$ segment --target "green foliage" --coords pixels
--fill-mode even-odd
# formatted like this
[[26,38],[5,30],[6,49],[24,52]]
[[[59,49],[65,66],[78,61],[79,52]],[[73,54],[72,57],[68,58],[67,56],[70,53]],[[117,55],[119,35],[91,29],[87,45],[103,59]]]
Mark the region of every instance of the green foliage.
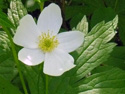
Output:
[[119,27],[119,34],[120,38],[122,41],[123,45],[125,45],[125,35],[124,37],[125,33],[125,16],[124,15],[120,15],[119,18],[119,25],[118,23]]
[[8,81],[4,79],[4,78],[0,76],[0,94],[22,94],[19,90],[19,89],[14,86]]
[[112,25],[112,21],[109,22],[105,24],[106,23],[102,22],[100,23],[94,27],[85,39],[85,40],[81,53],[80,51],[80,56],[77,56],[76,62],[77,66],[76,78],[77,79],[79,80],[87,74],[93,69],[102,63],[102,60],[104,63],[104,61],[108,56],[108,55],[112,50],[112,48],[117,44],[109,43],[107,45],[107,42],[111,40],[114,37],[115,33],[114,29]]
[[8,37],[6,33],[2,31],[0,33],[0,48],[3,50],[5,50],[9,51],[10,49],[10,45]]
[[1,26],[5,26],[9,28],[15,28],[8,18],[6,14],[1,11],[0,12],[0,24]]
[[30,94],[45,94],[45,85],[44,81],[45,81],[43,78],[42,70],[37,66],[35,67],[29,67],[25,65],[22,65],[22,69],[24,74],[24,76],[26,79],[27,80],[30,91]]
[[70,90],[69,93],[64,93],[67,94],[124,94],[125,92],[125,81],[124,83],[125,77],[125,71],[121,70],[117,68],[114,68],[110,67],[106,68],[106,71],[104,66],[104,69],[103,67],[102,67],[101,66],[98,70],[98,72],[101,70],[102,72],[99,73],[96,73],[83,80],[80,81],[72,87],[74,88]]
[[[77,94],[82,93],[84,94],[84,91],[87,89],[91,91],[92,90],[93,90],[92,86],[89,86],[89,82],[88,84],[88,88],[86,83],[82,85],[81,83],[85,81],[85,82],[87,81],[83,79],[85,78],[89,80],[90,81],[87,75],[92,73],[90,72],[95,68],[101,64],[109,57],[109,52],[110,54],[116,44],[114,43],[106,43],[108,42],[113,38],[116,33],[114,30],[114,26],[115,28],[118,22],[118,18],[117,16],[111,21],[106,23],[102,22],[98,24],[94,27],[93,28],[90,33],[87,34],[85,38],[85,41],[82,47],[77,50],[77,52],[72,53],[75,59],[75,63],[77,66],[71,71],[65,74],[60,77],[56,77],[51,79],[50,84],[49,90],[50,90],[49,94]],[[117,89],[115,93],[114,91],[113,94],[118,94],[116,93],[121,89]],[[86,93],[85,91],[85,94],[90,94],[90,92]],[[91,94],[96,94],[93,92],[91,92]],[[107,73],[107,75],[111,75],[109,74]],[[79,82],[80,84],[80,85],[78,84]],[[95,82],[90,82],[93,83]],[[116,83],[118,82],[113,82]],[[119,83],[118,86],[120,85]],[[84,86],[83,88],[81,87]],[[108,92],[108,89],[107,90]]]
[[108,59],[104,64],[111,66],[118,67],[124,70],[125,70],[125,65],[124,67],[125,63],[125,47],[115,47],[111,55]]
[[116,13],[115,12],[112,8],[100,8],[96,10],[93,14],[91,21],[91,27],[93,27],[93,26],[101,21],[105,20],[107,22],[111,20],[115,17]]
[[27,10],[31,12],[37,10],[35,9],[39,9],[39,4],[40,0],[27,0],[26,2],[26,6]]
[[[45,2],[43,6],[47,6],[50,2],[54,2],[60,5],[63,15],[64,20],[63,27],[65,28],[61,28],[62,32],[66,29],[70,29],[73,28],[73,30],[78,30],[84,33],[85,40],[82,46],[74,52],[71,53],[75,60],[76,67],[73,69],[65,73],[61,76],[57,77],[49,77],[49,83],[48,87],[49,93],[47,94],[125,94],[125,54],[125,8],[125,0],[65,0],[65,2],[62,0],[5,0],[0,0],[0,58],[0,94],[23,94],[20,92],[23,92],[22,87],[17,68],[13,59],[11,50],[10,46],[10,42],[6,33],[3,31],[2,26],[12,30],[13,34],[14,34],[19,24],[20,19],[27,14],[27,10],[31,14],[37,19],[39,14],[40,8],[39,2]],[[24,65],[25,64],[20,64],[23,75],[25,79],[26,84],[29,94],[45,94],[46,86],[46,80],[45,75],[42,68],[43,68],[42,64],[37,66],[32,67]],[[10,2],[10,9],[8,9],[8,2]],[[21,49],[17,46],[17,50]],[[87,15],[84,18],[83,15]],[[117,21],[119,17],[119,22]],[[5,11],[8,10],[8,14],[7,11]]]
[[[86,16],[84,16],[81,21],[80,21],[76,27],[76,30],[78,30],[84,33],[84,36],[86,36],[88,32],[88,24]],[[75,28],[74,29],[75,31]]]
[[10,5],[10,9],[8,9],[8,16],[10,20],[14,25],[15,26],[17,27],[19,24],[19,20],[28,13],[27,12],[27,11],[24,7],[21,1],[22,0],[11,0]]

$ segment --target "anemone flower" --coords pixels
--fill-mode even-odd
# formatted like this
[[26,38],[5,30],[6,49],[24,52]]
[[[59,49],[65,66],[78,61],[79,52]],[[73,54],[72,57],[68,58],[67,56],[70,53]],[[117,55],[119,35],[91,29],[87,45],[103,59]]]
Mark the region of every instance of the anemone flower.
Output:
[[79,47],[80,47],[84,40],[84,38],[83,33],[82,33],[79,31],[72,31],[60,33],[58,34],[62,24],[62,20],[61,11],[58,5],[57,5],[53,3],[48,6],[44,8],[39,17],[38,20],[37,25],[35,22],[32,16],[28,14],[21,19],[15,35],[13,39],[15,44],[16,44],[23,47],[19,52],[18,55],[19,60],[21,61],[25,64],[30,66],[34,66],[39,64],[43,62],[44,60],[44,64],[43,71],[44,73],[53,76],[59,76],[63,74],[65,72],[75,67],[73,58],[69,53],[75,50]]

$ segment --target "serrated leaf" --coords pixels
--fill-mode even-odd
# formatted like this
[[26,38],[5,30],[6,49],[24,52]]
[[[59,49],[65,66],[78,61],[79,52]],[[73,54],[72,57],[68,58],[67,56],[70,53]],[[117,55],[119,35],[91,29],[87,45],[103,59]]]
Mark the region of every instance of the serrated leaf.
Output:
[[2,77],[0,75],[0,94],[22,94],[19,90],[19,89],[13,86],[10,82],[6,80]]
[[24,7],[21,1],[22,0],[11,0],[10,5],[10,9],[8,9],[8,16],[11,22],[17,27],[19,24],[19,20],[28,13],[27,12],[27,11]]
[[84,16],[80,22],[78,24],[76,28],[76,30],[78,30],[84,33],[84,36],[86,36],[88,32],[88,24],[86,16]]
[[[89,86],[85,88],[82,88],[77,85],[78,82],[82,80],[83,82],[82,78],[83,79],[88,77],[86,75],[88,74],[95,68],[104,62],[109,56],[109,55],[113,49],[116,44],[114,43],[106,43],[108,42],[113,38],[116,33],[114,30],[113,21],[111,21],[107,23],[102,22],[96,25],[91,31],[91,32],[86,35],[85,40],[85,41],[82,47],[77,50],[77,54],[76,52],[72,53],[76,61],[75,60],[76,67],[63,75],[59,77],[54,77],[50,80],[49,91],[50,91],[49,94],[81,94],[84,92],[80,93],[80,90],[86,89],[87,88],[92,89],[92,87],[89,88]],[[77,90],[73,87],[76,85]],[[86,87],[86,84],[85,85]],[[54,87],[56,88],[53,88]]]
[[[73,86],[73,90],[74,92],[70,94],[124,94],[125,92],[125,71],[121,70],[117,68],[108,67],[109,70],[104,71],[104,69],[102,72],[93,74],[93,75],[83,80],[79,81],[79,83],[77,83],[77,84]],[[103,68],[104,67],[101,67],[101,71]],[[67,92],[66,94],[68,94]]]
[[112,51],[113,47],[117,44],[111,43],[106,43],[108,42],[113,38],[116,33],[114,30],[114,28],[112,24],[113,22],[111,21],[107,23],[102,22],[96,25],[87,36],[86,35],[85,41],[82,48],[80,49],[82,49],[80,54],[76,60],[76,64],[77,64],[76,68],[75,79],[77,81],[84,77],[86,75],[92,70],[96,67],[100,65],[102,63],[108,58],[109,54]]
[[0,48],[1,48],[6,51],[9,51],[10,49],[10,42],[6,33],[6,32],[1,31],[0,34]]

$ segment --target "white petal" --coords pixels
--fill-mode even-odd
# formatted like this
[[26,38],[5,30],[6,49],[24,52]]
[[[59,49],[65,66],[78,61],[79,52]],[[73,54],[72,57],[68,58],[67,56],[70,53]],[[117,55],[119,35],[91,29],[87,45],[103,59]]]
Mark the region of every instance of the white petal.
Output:
[[37,48],[38,47],[37,40],[38,42],[38,37],[40,34],[40,32],[39,32],[35,22],[34,21],[34,20],[31,15],[27,15],[23,17],[20,21],[20,23],[18,27],[15,35],[13,41],[14,39],[14,43],[21,46],[28,48]]
[[37,24],[39,28],[41,31],[41,32],[45,32],[50,31],[54,33],[55,34],[57,34],[58,33],[60,28],[62,24],[62,20],[61,11],[58,5],[57,5],[53,3],[51,4],[47,7],[46,6],[40,15],[38,19],[38,23]]
[[44,53],[39,49],[30,49],[24,48],[20,50],[18,54],[18,56],[19,60],[23,62],[24,64],[32,66],[37,65],[43,62],[44,60]]
[[44,73],[52,76],[59,76],[63,74],[65,72],[73,68],[74,67],[75,67],[74,63],[73,65],[74,61],[73,57],[66,52],[64,52],[64,51],[59,49],[55,49],[54,51],[50,53],[46,53],[45,55],[44,68]]
[[57,35],[57,37],[59,41],[59,46],[58,47],[68,52],[71,52],[75,50],[82,45],[82,44],[84,40],[84,36],[82,32],[78,31],[71,31],[67,32],[64,32]]

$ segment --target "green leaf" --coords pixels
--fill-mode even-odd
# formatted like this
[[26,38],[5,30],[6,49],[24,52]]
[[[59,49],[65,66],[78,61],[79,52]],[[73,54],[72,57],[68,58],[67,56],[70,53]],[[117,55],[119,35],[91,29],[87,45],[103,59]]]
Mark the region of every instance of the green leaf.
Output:
[[6,51],[10,51],[10,42],[6,33],[6,32],[1,31],[0,34],[0,48],[1,48]]
[[115,47],[112,53],[111,54],[111,55],[108,59],[104,64],[111,66],[118,67],[125,70],[125,47]]
[[19,89],[13,86],[10,82],[6,80],[2,77],[0,75],[0,94],[22,94],[19,90]]
[[115,11],[111,8],[100,8],[96,10],[93,14],[91,21],[91,28],[96,24],[99,22],[103,21],[103,20],[107,22],[113,19],[116,15]]
[[91,6],[93,7],[91,8],[99,8],[104,7],[104,4],[102,0],[82,0],[82,3],[83,1],[86,5]]
[[80,31],[84,33],[84,36],[86,36],[88,32],[88,24],[86,16],[84,16],[80,22],[78,24],[75,29]]
[[[103,63],[109,56],[109,52],[110,54],[112,50],[116,44],[114,43],[106,43],[108,42],[113,38],[116,33],[114,30],[113,22],[115,21],[111,21],[107,23],[102,22],[96,25],[85,38],[85,40],[83,45],[84,46],[80,48],[81,50],[81,52],[78,52],[79,54],[76,59],[76,64],[78,65],[74,68],[76,69],[74,80],[77,81],[83,78],[84,77],[92,70],[96,67]],[[118,21],[114,22],[117,23],[117,22]],[[115,17],[114,19],[116,19]]]
[[72,28],[76,27],[79,22],[83,17],[83,14],[82,13],[78,13],[80,14],[76,15],[71,19],[70,24],[70,28]]
[[5,26],[9,28],[15,28],[11,22],[8,18],[6,14],[1,11],[0,12],[0,24],[1,26]]
[[30,94],[45,94],[45,86],[44,88],[45,85],[43,77],[41,70],[40,71],[38,66],[32,67],[24,65],[22,65],[22,69],[24,74],[24,76],[26,79],[27,80],[30,91]]
[[10,20],[14,25],[15,26],[17,27],[19,24],[19,20],[28,13],[27,12],[27,11],[24,7],[21,1],[22,0],[11,0],[10,5],[10,9],[8,9],[8,16]]
[[115,13],[122,13],[123,12],[124,14],[125,8],[124,4],[125,6],[125,0],[104,0],[105,4],[109,7],[113,7],[111,8],[113,9],[117,12]]
[[4,51],[4,50],[0,48],[0,76],[6,79],[7,80],[11,81],[15,76],[17,73],[17,71],[15,67],[15,64],[12,58],[11,53],[11,52]]
[[[125,71],[121,70],[117,68],[114,68],[110,67],[106,68],[106,72],[104,69],[103,71],[103,67],[100,67],[100,69],[98,69],[99,72],[101,68],[101,71],[100,73],[96,73],[92,75],[85,79],[83,79],[73,86],[73,88],[69,91],[70,93],[70,94],[120,94],[124,94],[125,92]],[[69,94],[68,92],[64,94]],[[108,69],[110,70],[107,70]]]
[[[90,74],[93,69],[97,67],[105,61],[109,56],[109,55],[113,49],[116,44],[114,43],[108,43],[114,36],[117,33],[114,30],[114,25],[112,24],[117,24],[117,20],[114,20],[107,23],[102,22],[98,24],[86,35],[84,43],[76,52],[72,53],[73,57],[74,55],[76,67],[68,72],[59,77],[54,77],[50,80],[49,89],[49,94],[80,94],[80,89],[81,90],[85,89],[87,88],[82,88],[77,85],[78,82],[82,80],[83,81],[82,79],[87,77],[87,74]],[[75,88],[77,88],[78,91],[77,92]],[[74,87],[76,84],[77,86],[74,88]],[[117,18],[118,17],[114,18],[117,19]],[[88,88],[90,89],[92,89],[92,88]],[[81,93],[82,94],[83,92]]]
[[1,31],[0,34],[0,76],[1,76],[10,81],[14,78],[17,73],[17,71],[15,67],[15,64],[12,58],[12,54],[10,46],[10,42],[6,33],[7,32]]
[[83,6],[67,6],[66,8],[65,15],[66,13],[65,17],[66,15],[66,20],[67,20],[74,17],[74,15],[79,14],[80,13],[84,15],[84,11],[83,8],[84,10]]
[[119,35],[122,42],[124,46],[125,44],[125,18],[124,20],[125,16],[123,15],[119,15],[119,25],[118,23],[119,31]]

